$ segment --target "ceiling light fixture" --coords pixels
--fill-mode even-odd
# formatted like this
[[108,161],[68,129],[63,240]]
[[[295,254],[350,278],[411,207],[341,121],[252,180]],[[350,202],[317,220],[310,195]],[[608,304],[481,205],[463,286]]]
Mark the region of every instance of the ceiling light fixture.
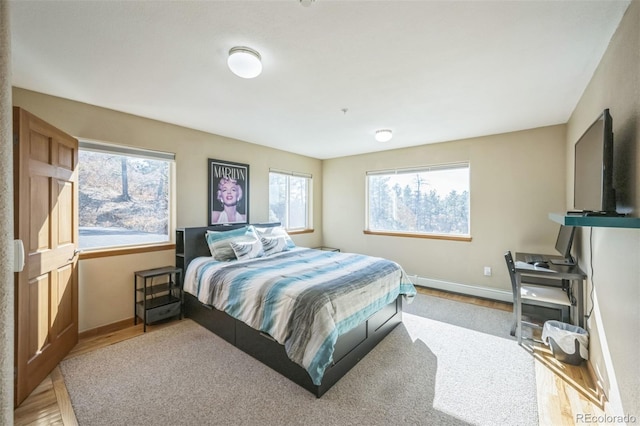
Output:
[[379,142],[386,142],[392,139],[392,130],[388,129],[380,129],[382,130],[377,130],[375,133],[375,140]]
[[228,65],[231,71],[239,77],[248,79],[256,77],[261,74],[262,70],[261,56],[258,52],[250,48],[243,46],[238,46],[230,49],[228,60]]

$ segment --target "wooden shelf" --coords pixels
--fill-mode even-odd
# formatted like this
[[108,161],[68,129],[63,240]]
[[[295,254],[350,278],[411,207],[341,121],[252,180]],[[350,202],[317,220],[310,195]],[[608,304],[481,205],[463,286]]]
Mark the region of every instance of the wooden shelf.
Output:
[[640,218],[624,216],[592,216],[570,215],[559,213],[550,213],[548,218],[553,221],[567,226],[584,227],[604,227],[627,228],[640,228]]

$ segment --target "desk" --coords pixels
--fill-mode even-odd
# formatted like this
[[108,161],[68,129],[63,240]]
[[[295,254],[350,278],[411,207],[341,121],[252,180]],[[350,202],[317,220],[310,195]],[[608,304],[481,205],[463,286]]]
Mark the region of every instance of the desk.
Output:
[[[522,307],[522,302],[520,292],[522,276],[570,281],[570,289],[571,293],[576,299],[576,308],[571,315],[573,324],[577,325],[584,328],[584,281],[587,275],[576,265],[556,265],[549,262],[549,267],[547,271],[545,268],[518,268],[518,262],[525,262],[525,257],[531,253],[520,253],[516,252],[515,260],[516,290],[516,305],[515,307],[517,323],[516,328],[516,334],[520,344],[522,340],[522,321],[521,317]],[[547,262],[553,259],[563,259],[559,256],[549,255],[542,255]],[[577,282],[577,291],[574,292],[573,282]]]

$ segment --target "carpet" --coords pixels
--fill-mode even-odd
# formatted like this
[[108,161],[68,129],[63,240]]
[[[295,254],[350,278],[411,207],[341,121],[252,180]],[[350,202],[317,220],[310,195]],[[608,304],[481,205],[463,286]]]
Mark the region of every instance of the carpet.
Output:
[[60,366],[79,425],[293,425],[298,424],[351,425],[423,424],[438,425],[538,425],[534,364],[532,357],[509,336],[511,313],[419,294],[411,305],[406,306],[403,322],[329,391],[322,398],[318,398],[190,320],[184,320],[167,327],[62,362]]

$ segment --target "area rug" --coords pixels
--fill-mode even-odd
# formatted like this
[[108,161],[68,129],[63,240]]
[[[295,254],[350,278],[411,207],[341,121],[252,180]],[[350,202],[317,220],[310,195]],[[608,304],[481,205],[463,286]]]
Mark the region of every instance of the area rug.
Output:
[[428,424],[433,425],[538,425],[534,364],[532,357],[509,336],[510,313],[418,294],[413,304],[407,306],[400,325],[322,397],[318,398],[190,320],[179,321],[172,325],[62,362],[61,369],[79,425],[293,425],[297,424],[348,425]]

